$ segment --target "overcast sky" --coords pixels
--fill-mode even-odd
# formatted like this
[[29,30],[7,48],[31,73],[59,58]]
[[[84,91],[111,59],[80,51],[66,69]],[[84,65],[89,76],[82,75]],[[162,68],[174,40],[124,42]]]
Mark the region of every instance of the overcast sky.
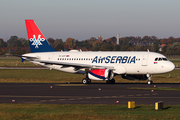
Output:
[[102,35],[104,39],[116,36],[117,33],[120,33],[120,37],[131,36],[140,36],[142,37],[146,35],[151,36],[155,36],[159,38],[167,38],[171,36],[176,37],[174,38],[180,37],[180,0],[0,0],[0,37],[7,41],[12,35],[16,35],[19,37],[27,38],[27,35],[25,25],[25,19],[34,19],[36,23],[43,33],[46,38],[51,37],[55,39],[57,38],[65,40],[70,37],[80,40],[90,39],[90,37],[94,37],[98,38],[99,35]]

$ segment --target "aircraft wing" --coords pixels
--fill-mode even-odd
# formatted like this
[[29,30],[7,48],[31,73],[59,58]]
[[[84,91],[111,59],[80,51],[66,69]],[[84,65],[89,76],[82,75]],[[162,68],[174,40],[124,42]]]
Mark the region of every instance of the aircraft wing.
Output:
[[109,69],[114,69],[114,67],[110,66],[101,66],[95,65],[83,64],[77,63],[63,62],[55,61],[41,60],[32,60],[34,61],[47,64],[62,65],[64,67],[69,67],[82,68],[86,68],[101,69],[106,69],[104,68]]

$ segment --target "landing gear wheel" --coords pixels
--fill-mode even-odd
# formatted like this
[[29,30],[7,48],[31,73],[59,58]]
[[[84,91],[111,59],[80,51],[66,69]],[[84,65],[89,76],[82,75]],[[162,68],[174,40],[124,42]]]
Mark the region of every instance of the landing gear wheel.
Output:
[[115,84],[115,79],[111,79],[113,80],[107,80],[106,83],[109,84]]
[[91,84],[91,80],[89,78],[88,80],[88,84]]
[[148,85],[154,84],[153,83],[153,82],[149,80],[148,81]]
[[149,80],[148,81],[148,85],[154,84],[153,83],[153,82]]
[[91,80],[89,79],[84,78],[82,81],[83,84],[87,84],[91,83]]
[[152,82],[151,79],[152,75],[148,74],[147,73],[148,81],[148,85],[149,85],[153,84],[153,80]]

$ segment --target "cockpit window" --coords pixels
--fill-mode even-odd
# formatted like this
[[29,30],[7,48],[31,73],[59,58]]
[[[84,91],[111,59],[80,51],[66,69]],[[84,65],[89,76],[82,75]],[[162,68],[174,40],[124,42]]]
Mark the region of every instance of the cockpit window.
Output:
[[167,61],[167,58],[163,58],[163,61]]
[[159,58],[158,61],[162,61],[162,58]]
[[155,58],[155,61],[168,61],[168,59],[166,58]]

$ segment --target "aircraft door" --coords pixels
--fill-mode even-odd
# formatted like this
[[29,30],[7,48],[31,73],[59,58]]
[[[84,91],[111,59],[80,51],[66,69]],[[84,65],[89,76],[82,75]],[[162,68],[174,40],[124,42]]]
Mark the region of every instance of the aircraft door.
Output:
[[149,55],[148,54],[144,54],[142,60],[142,66],[147,66],[148,64],[148,57]]

